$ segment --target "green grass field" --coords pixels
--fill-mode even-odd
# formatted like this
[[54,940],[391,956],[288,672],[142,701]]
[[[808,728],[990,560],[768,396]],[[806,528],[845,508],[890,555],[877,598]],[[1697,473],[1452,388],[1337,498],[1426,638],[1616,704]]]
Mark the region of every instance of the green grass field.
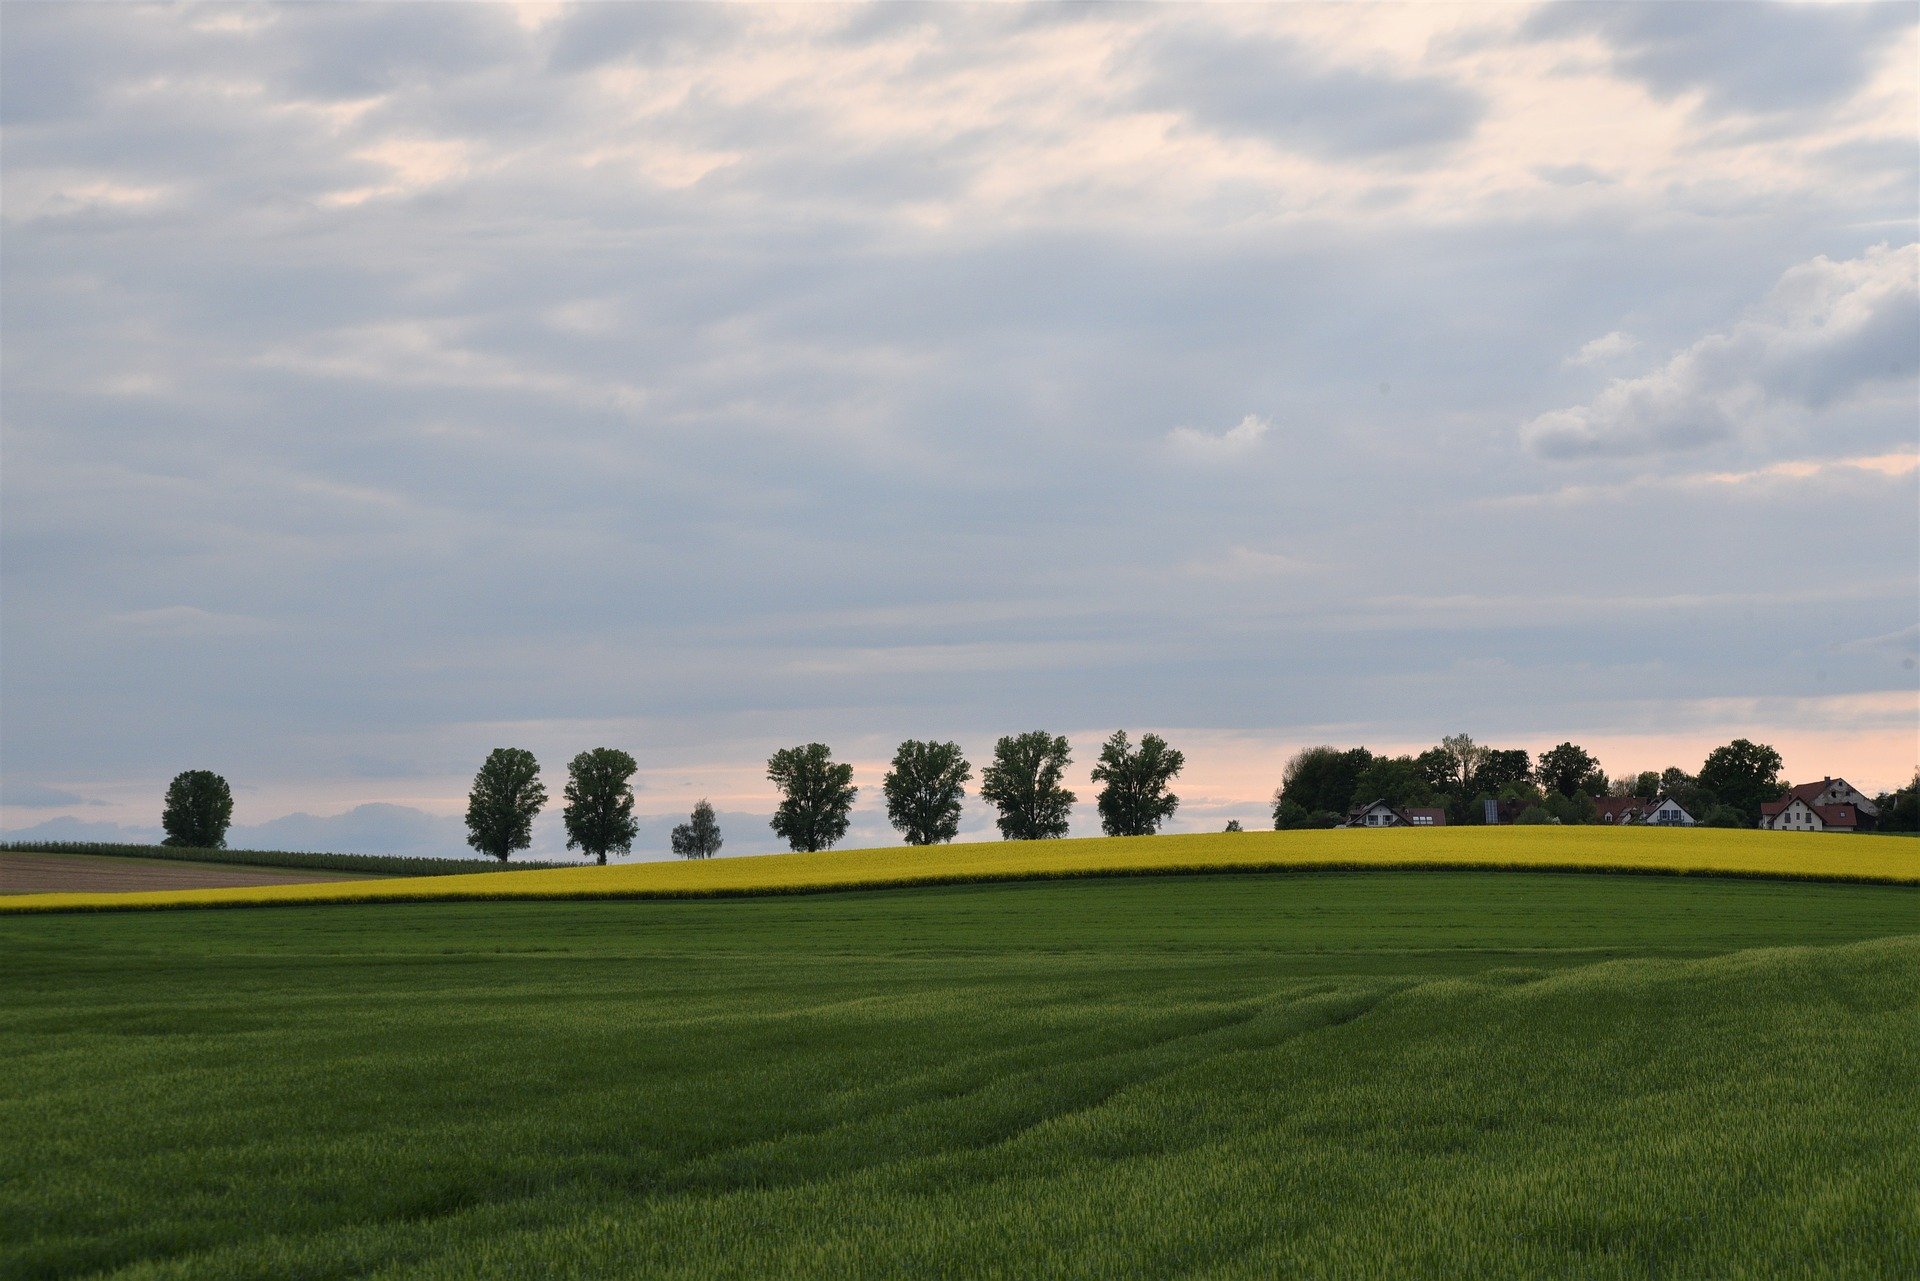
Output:
[[1920,894],[1906,887],[1707,879],[1426,871],[1078,880],[719,900],[414,903],[3,917],[0,1016],[0,1274],[11,1277],[1089,1276],[1913,1276],[1920,1266]]

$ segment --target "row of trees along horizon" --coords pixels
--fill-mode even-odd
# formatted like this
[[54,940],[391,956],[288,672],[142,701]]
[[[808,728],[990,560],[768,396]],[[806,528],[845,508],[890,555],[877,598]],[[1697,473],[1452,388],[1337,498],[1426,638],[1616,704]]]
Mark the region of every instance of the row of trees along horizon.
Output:
[[[1713,750],[1694,775],[1676,767],[1609,778],[1593,755],[1568,741],[1533,758],[1525,749],[1492,749],[1460,733],[1417,755],[1379,755],[1364,747],[1309,746],[1289,758],[1271,802],[1272,826],[1279,830],[1335,827],[1357,805],[1443,807],[1450,825],[1482,824],[1489,800],[1521,823],[1592,823],[1599,797],[1671,798],[1708,827],[1754,827],[1762,805],[1787,791],[1777,750],[1742,738]],[[1000,738],[982,775],[978,796],[996,809],[996,826],[1007,841],[1066,837],[1077,795],[1063,785],[1072,757],[1067,738],[1036,731]],[[956,742],[908,740],[900,744],[881,785],[889,820],[909,845],[932,845],[956,838],[972,767]],[[1125,730],[1106,739],[1091,774],[1102,831],[1109,836],[1153,835],[1180,806],[1169,785],[1184,767],[1184,754],[1150,732],[1134,747]],[[829,746],[811,743],[774,752],[766,772],[783,797],[769,825],[796,853],[829,849],[846,834],[857,789],[851,764],[834,761]],[[581,752],[569,763],[562,816],[569,847],[604,864],[609,854],[628,854],[638,833],[632,779],[639,766],[626,751],[603,747]],[[531,846],[533,821],[549,799],[534,755],[522,748],[495,748],[474,778],[466,816],[469,846],[502,861]],[[234,806],[227,781],[209,770],[178,774],[166,792],[162,822],[168,846],[223,849]],[[711,859],[724,846],[714,808],[703,798],[669,836],[674,855]],[[1884,832],[1920,829],[1920,772],[1912,785],[1877,798]]]

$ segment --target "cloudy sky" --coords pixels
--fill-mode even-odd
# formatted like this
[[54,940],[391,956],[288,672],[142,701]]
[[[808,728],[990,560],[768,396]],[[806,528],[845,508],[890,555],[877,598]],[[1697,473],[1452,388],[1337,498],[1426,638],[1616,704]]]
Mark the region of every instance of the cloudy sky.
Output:
[[1793,779],[1841,772],[1871,790],[1898,784],[1920,760],[1920,196],[1916,8],[1830,5],[799,7],[456,5],[7,5],[1,10],[0,769],[10,831],[151,834],[168,777],[201,766],[233,780],[241,840],[458,852],[466,784],[490,747],[531,747],[557,793],[571,753],[612,744],[638,756],[649,842],[703,794],[729,816],[729,852],[770,848],[767,753],[816,738],[857,764],[864,838],[891,839],[871,802],[899,738],[956,737],[979,762],[999,734],[1042,727],[1074,737],[1078,779],[1111,729],[1159,730],[1189,753],[1177,828],[1259,820],[1286,755],[1313,741],[1418,749],[1453,731],[1535,751],[1570,737],[1617,771],[1685,765],[1738,733],[1779,745]]

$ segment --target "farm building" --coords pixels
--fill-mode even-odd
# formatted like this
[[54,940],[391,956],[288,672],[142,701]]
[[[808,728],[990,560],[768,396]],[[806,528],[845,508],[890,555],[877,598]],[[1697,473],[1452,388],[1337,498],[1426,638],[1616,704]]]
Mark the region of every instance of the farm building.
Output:
[[1852,832],[1859,830],[1860,811],[1852,804],[1812,804],[1795,794],[1778,801],[1763,803],[1759,826],[1770,830]]
[[1668,796],[1651,801],[1636,797],[1605,797],[1595,801],[1595,821],[1604,824],[1646,824],[1666,826],[1694,826],[1697,820],[1681,805]]
[[1827,777],[1816,783],[1809,783],[1790,788],[1780,800],[1799,799],[1810,805],[1849,805],[1867,817],[1877,817],[1879,812],[1874,802],[1843,779]]
[[1352,808],[1343,827],[1443,826],[1446,822],[1445,809],[1438,807],[1394,807],[1384,800],[1379,800],[1371,804]]

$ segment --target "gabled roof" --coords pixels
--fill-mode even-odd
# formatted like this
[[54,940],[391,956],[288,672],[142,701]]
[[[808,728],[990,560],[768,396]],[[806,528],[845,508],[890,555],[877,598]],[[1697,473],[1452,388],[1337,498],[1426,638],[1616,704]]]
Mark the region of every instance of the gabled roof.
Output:
[[1826,825],[1832,827],[1856,827],[1858,823],[1858,812],[1855,806],[1849,803],[1837,803],[1826,805],[1812,805],[1811,807],[1821,818]]
[[1851,803],[1839,803],[1823,805],[1815,804],[1803,796],[1791,793],[1777,801],[1761,803],[1761,815],[1767,818],[1775,817],[1799,803],[1819,817],[1824,825],[1831,827],[1858,827],[1858,809]]
[[1617,821],[1629,814],[1649,812],[1654,806],[1638,797],[1609,797],[1598,798],[1594,801],[1596,817]]

